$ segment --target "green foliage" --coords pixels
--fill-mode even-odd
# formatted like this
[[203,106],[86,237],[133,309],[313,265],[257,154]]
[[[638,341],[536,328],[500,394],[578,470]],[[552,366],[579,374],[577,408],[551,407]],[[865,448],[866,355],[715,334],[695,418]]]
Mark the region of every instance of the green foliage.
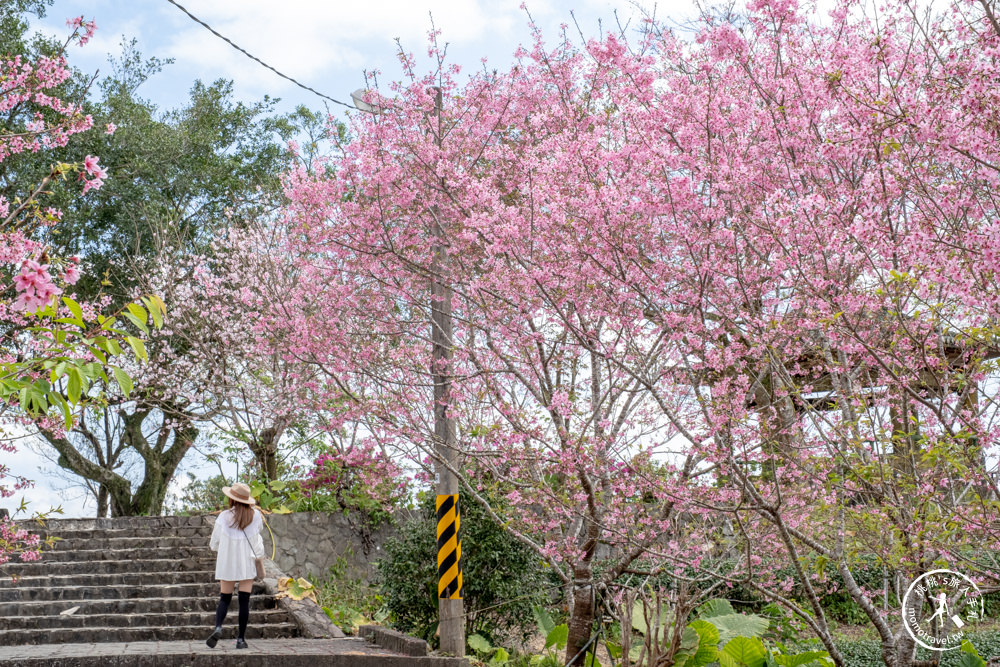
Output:
[[[767,651],[762,642],[756,638],[737,636],[725,644],[721,651],[720,662],[732,663],[747,667],[764,667]],[[725,659],[731,657],[731,661]]]
[[[917,658],[923,660],[940,657],[940,667],[983,667],[982,656],[988,658],[1000,656],[1000,632],[990,631],[986,632],[967,633],[961,649],[934,653],[918,647]],[[877,640],[869,639],[859,640],[837,640],[835,643],[843,656],[846,664],[852,667],[885,667],[881,655],[881,643]]]
[[[722,667],[831,667],[833,663],[827,652],[814,650],[802,652],[790,651],[779,642],[772,647],[761,638],[769,629],[770,623],[767,618],[751,614],[736,613],[728,599],[714,599],[703,604],[695,610],[696,619],[686,626],[681,637],[680,648],[674,657],[674,667],[703,667],[718,665]],[[623,648],[609,645],[609,653],[621,655]],[[671,628],[663,628],[667,637]]]
[[[88,269],[74,290],[86,300],[102,293],[111,295],[113,305],[121,304],[142,281],[152,259],[166,246],[180,252],[211,253],[210,242],[216,232],[280,200],[279,174],[290,164],[282,136],[295,123],[274,114],[274,101],[268,98],[250,104],[234,101],[232,81],[194,82],[187,98],[175,109],[161,110],[140,95],[141,87],[172,62],[142,56],[135,40],[123,39],[120,55],[112,60],[111,74],[84,106],[98,129],[113,122],[118,128],[111,136],[100,131],[90,132],[73,149],[74,153],[97,154],[110,173],[103,187],[84,198],[72,197],[75,183],[55,184],[51,196],[53,204],[64,211],[59,237],[53,241],[60,253],[80,255]],[[22,165],[25,175],[38,170],[35,165]]]
[[[74,407],[84,403],[101,404],[105,402],[104,391],[90,391],[102,382],[107,386],[116,383],[126,396],[132,389],[132,380],[126,372],[110,362],[123,354],[122,340],[130,346],[136,359],[143,362],[147,359],[142,341],[121,329],[116,316],[97,315],[96,321],[85,320],[80,305],[70,297],[62,297],[62,303],[56,302],[29,316],[38,323],[25,329],[39,343],[35,358],[0,363],[0,399],[7,403],[16,402],[24,414],[35,417],[61,413],[66,429],[72,428],[74,418]],[[141,300],[149,309],[149,313],[135,302],[128,305],[142,315],[132,315],[142,326],[144,333],[148,333],[147,319],[156,312],[153,322],[161,322],[166,308],[158,297],[148,296]],[[61,316],[61,307],[67,308],[72,316]]]
[[468,648],[473,651],[475,657],[480,663],[484,663],[489,667],[498,667],[508,664],[510,657],[509,653],[502,647],[495,647],[484,637],[478,634],[468,636],[467,643]]
[[263,509],[278,514],[287,514],[294,511],[283,502],[292,491],[291,487],[298,483],[281,480],[274,480],[267,482],[256,480],[252,480],[249,485],[251,490],[251,495]]
[[[494,643],[529,637],[533,628],[533,605],[545,602],[544,589],[546,582],[541,563],[532,552],[512,538],[476,504],[463,494],[460,499],[464,581],[463,594],[467,612],[467,634],[480,634]],[[416,515],[402,526],[397,536],[383,544],[384,557],[378,563],[378,584],[393,626],[407,633],[435,643],[438,605],[437,592],[436,519],[433,495],[427,495],[422,501]]]
[[757,615],[736,613],[727,599],[714,599],[706,602],[696,610],[696,614],[700,619],[710,622],[718,631],[717,642],[723,644],[736,637],[759,637],[769,628],[769,621],[765,618]]
[[222,474],[205,479],[199,479],[193,473],[187,472],[188,482],[176,502],[172,504],[171,511],[179,514],[188,515],[208,513],[227,508],[228,500],[222,492],[222,488],[230,484]]
[[[517,667],[562,667],[563,663],[560,657],[565,648],[568,641],[568,624],[556,624],[547,610],[540,605],[536,605],[531,609],[536,625],[536,631],[545,637],[545,648],[541,654],[526,656],[526,660],[516,660]],[[588,653],[588,660],[592,655]]]
[[318,603],[331,620],[347,634],[356,634],[359,626],[372,623],[381,624],[386,620],[387,614],[380,595],[366,580],[349,576],[347,557],[341,554],[323,577],[310,577],[314,585]]

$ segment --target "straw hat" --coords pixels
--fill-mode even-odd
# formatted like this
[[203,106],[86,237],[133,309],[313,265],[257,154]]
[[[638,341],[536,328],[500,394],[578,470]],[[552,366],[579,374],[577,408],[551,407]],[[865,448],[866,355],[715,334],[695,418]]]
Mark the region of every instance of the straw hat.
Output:
[[222,492],[228,497],[240,503],[251,505],[255,505],[256,501],[251,495],[250,489],[246,484],[238,483],[230,487],[223,487]]

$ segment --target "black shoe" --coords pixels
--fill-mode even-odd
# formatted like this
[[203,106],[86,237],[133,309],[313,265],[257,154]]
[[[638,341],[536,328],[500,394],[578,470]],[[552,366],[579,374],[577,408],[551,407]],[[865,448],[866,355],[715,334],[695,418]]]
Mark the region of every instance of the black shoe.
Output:
[[236,644],[236,648],[239,649],[246,649],[249,647],[248,646],[245,640],[241,638],[238,638]]
[[207,638],[206,643],[209,648],[214,648],[222,635],[222,628],[216,628],[211,635]]

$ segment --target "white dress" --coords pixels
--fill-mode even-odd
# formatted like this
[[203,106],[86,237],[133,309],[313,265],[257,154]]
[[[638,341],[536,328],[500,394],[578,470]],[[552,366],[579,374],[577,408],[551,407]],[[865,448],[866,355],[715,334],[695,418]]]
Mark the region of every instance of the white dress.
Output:
[[231,581],[238,581],[255,578],[256,572],[253,558],[265,556],[263,541],[261,534],[263,523],[261,514],[255,510],[252,522],[243,531],[232,525],[233,513],[231,509],[220,513],[215,522],[210,542],[211,549],[217,552],[215,576],[216,580]]

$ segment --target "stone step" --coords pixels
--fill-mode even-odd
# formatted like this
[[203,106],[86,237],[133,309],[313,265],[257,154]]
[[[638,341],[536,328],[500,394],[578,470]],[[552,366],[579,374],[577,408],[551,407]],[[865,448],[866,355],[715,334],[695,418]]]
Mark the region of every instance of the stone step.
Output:
[[244,667],[469,667],[465,659],[433,656],[405,656],[393,653],[358,638],[328,639],[264,639],[249,641],[249,649],[237,650],[228,635],[213,649],[208,649],[203,639],[177,642],[96,643],[0,647],[0,664],[4,667],[149,667],[154,665],[165,667],[230,667],[235,664]]
[[109,548],[116,549],[143,548],[156,547],[182,547],[203,546],[208,547],[212,531],[192,536],[182,536],[169,533],[141,536],[128,535],[127,531],[123,534],[114,534],[94,536],[83,536],[64,534],[59,534],[53,550],[70,550],[105,549]]
[[29,521],[18,522],[21,527],[33,531],[47,529],[52,532],[63,531],[117,529],[138,529],[155,527],[162,528],[171,528],[192,526],[197,527],[214,522],[215,515],[196,515],[194,516],[144,516],[105,518],[77,518],[73,519],[53,518],[41,522]]
[[43,550],[39,561],[33,561],[29,563],[13,562],[3,565],[3,569],[23,566],[35,563],[102,560],[153,560],[207,557],[215,558],[215,553],[208,546],[207,539],[203,545],[184,544],[113,548],[109,547],[96,547],[92,544],[83,549],[74,550],[61,544],[53,550]]
[[[149,598],[94,600],[26,601],[0,602],[0,619],[13,616],[34,617],[57,615],[75,606],[81,607],[75,614],[134,614],[181,613],[203,611],[210,611],[214,613],[219,597],[218,589],[210,596],[159,598]],[[265,610],[277,608],[277,602],[272,596],[265,594],[254,594],[251,599],[251,610]]]
[[115,529],[89,531],[62,531],[58,532],[42,531],[38,533],[43,540],[49,537],[55,538],[55,542],[70,544],[77,548],[89,542],[102,542],[118,540],[128,540],[134,542],[141,542],[172,538],[189,542],[198,541],[207,542],[212,533],[212,525],[198,528],[190,527],[174,529],[145,529],[136,531]]
[[[0,631],[40,629],[91,628],[151,627],[186,626],[213,627],[215,622],[215,609],[189,612],[130,614],[126,613],[94,614],[86,612],[81,609],[70,615],[54,615],[29,617],[21,616],[10,616],[0,617]],[[252,599],[250,623],[256,625],[268,625],[294,623],[286,611],[276,608],[260,609]],[[235,596],[226,619],[228,625],[237,622],[238,603]],[[4,640],[0,632],[0,643]]]
[[[63,588],[44,586],[22,586],[11,588],[0,589],[0,602],[21,601],[39,601],[148,598],[218,596],[218,582],[209,580],[202,583],[172,584],[158,585],[154,583],[134,586],[125,586],[118,584],[107,586],[75,586]],[[262,582],[256,582],[252,591],[260,593],[265,591]]]
[[[207,625],[180,625],[121,627],[87,627],[50,629],[40,628],[17,630],[7,630],[0,634],[0,645],[62,644],[90,642],[125,642],[170,641],[205,639],[211,632],[214,623]],[[247,640],[292,637],[298,636],[298,626],[292,623],[287,622],[262,625],[249,623],[246,634]],[[229,631],[223,635],[235,638],[235,628],[225,628]]]
[[5,572],[21,579],[36,576],[55,576],[73,574],[89,574],[143,572],[158,572],[204,570],[214,571],[215,559],[214,551],[195,558],[185,558],[179,559],[167,558],[145,559],[141,558],[83,559],[52,561],[48,559],[48,553],[43,560],[23,563],[12,563],[2,566]]
[[159,584],[170,585],[215,582],[213,570],[166,570],[142,572],[108,573],[76,573],[61,575],[49,575],[27,576],[14,580],[8,579],[0,580],[0,591],[21,588],[34,588],[53,587],[53,588],[134,586]]

